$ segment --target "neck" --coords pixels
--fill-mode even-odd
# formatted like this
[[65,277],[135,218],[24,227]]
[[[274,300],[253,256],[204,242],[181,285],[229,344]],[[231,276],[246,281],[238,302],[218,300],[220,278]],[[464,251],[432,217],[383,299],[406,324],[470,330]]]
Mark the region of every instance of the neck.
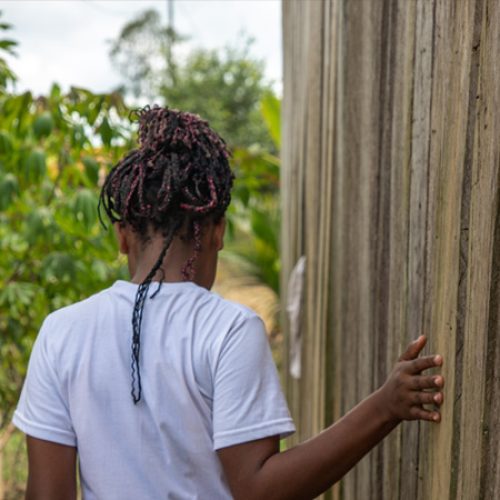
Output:
[[[194,251],[193,245],[186,243],[176,236],[173,240],[166,254],[160,267],[153,278],[153,281],[176,282],[181,282],[186,281],[182,271],[188,259],[193,255]],[[143,248],[139,248],[133,254],[129,254],[129,270],[132,282],[138,284],[143,282],[157,262],[164,245],[164,240],[161,238],[156,238],[151,241]],[[201,251],[194,265],[194,275],[191,281],[200,286],[210,290],[212,283],[205,273],[205,257]]]

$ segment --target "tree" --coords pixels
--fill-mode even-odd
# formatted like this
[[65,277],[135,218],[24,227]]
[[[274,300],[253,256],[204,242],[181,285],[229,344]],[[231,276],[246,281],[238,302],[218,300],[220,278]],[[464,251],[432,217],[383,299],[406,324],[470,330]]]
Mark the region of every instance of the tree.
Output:
[[[0,100],[0,227],[0,317],[1,342],[0,347],[0,374],[1,424],[10,418],[11,408],[17,398],[31,344],[43,317],[52,310],[81,299],[105,286],[120,269],[115,245],[110,232],[104,232],[98,225],[96,209],[100,180],[106,168],[117,160],[128,141],[118,125],[111,122],[110,115],[119,116],[125,109],[119,95],[95,95],[82,89],[73,88],[68,95],[63,95],[55,84],[49,97],[34,98],[29,92],[18,95],[4,95]],[[93,145],[98,138],[103,145],[98,147]]]
[[271,88],[264,78],[264,62],[253,59],[250,54],[252,39],[246,39],[241,47],[233,48],[227,47],[222,51],[198,49],[191,52],[183,59],[176,49],[187,38],[162,25],[159,13],[154,10],[148,10],[124,26],[118,38],[113,42],[110,53],[112,60],[125,79],[125,87],[137,96],[142,95],[154,100],[159,98],[162,104],[196,113],[208,120],[213,128],[218,131],[231,147],[248,147],[256,143],[273,151],[274,146],[259,111],[259,104],[265,93],[271,92]]

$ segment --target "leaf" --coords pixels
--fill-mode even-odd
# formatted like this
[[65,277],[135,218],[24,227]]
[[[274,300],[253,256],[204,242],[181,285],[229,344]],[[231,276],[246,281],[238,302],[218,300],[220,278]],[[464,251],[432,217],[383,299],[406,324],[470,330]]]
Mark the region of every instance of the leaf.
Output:
[[76,193],[73,204],[73,207],[77,220],[81,221],[86,229],[90,229],[91,226],[97,222],[97,202],[96,195],[89,189],[81,189]]
[[235,199],[237,199],[241,201],[241,202],[245,207],[248,206],[251,194],[247,184],[241,183],[236,183],[233,189],[232,196]]
[[18,45],[17,41],[6,39],[2,39],[4,40],[0,40],[0,49],[12,55],[15,55],[15,51],[12,49]]
[[12,141],[9,135],[6,131],[0,131],[0,155],[7,155],[11,153],[12,149]]
[[29,283],[15,282],[10,282],[0,291],[0,304],[13,307],[17,304],[21,304],[28,307],[31,303],[34,297],[36,289],[33,284]]
[[34,210],[27,215],[25,229],[26,239],[30,245],[34,244],[40,239],[42,239],[47,236],[49,240],[55,236],[51,226],[53,223],[52,217],[50,212],[45,206]]
[[281,148],[281,102],[272,92],[268,91],[264,95],[261,101],[261,112],[270,134],[278,150]]
[[60,86],[56,83],[53,83],[50,92],[50,99],[55,102],[59,101],[59,100],[61,96],[61,90]]
[[276,249],[278,246],[278,234],[274,223],[273,222],[271,214],[263,212],[254,208],[251,213],[251,227],[254,234],[261,240],[271,247]]
[[16,130],[18,135],[22,135],[27,124],[27,118],[32,119],[29,115],[31,106],[30,106],[33,100],[32,94],[28,91],[16,97],[17,101],[17,125]]
[[99,173],[100,167],[98,162],[92,157],[87,156],[81,159],[84,166],[86,175],[89,180],[93,185],[97,185],[99,177]]
[[87,118],[89,125],[93,126],[100,113],[105,99],[103,96],[99,96],[99,97],[88,105],[87,110]]
[[85,129],[82,125],[78,124],[73,127],[71,137],[71,141],[72,147],[76,149],[80,149],[84,147],[88,140],[85,133]]
[[39,183],[46,174],[47,167],[46,166],[46,157],[44,151],[40,150],[33,150],[28,156],[25,160],[24,168],[24,172],[26,180],[30,183]]
[[99,133],[104,144],[108,147],[111,145],[111,140],[113,136],[113,131],[110,125],[107,117],[104,117],[98,129],[98,133]]
[[29,244],[33,245],[39,237],[44,231],[44,224],[42,216],[36,211],[33,211],[27,216],[26,221],[26,238]]
[[15,197],[19,194],[19,185],[16,176],[11,173],[7,173],[0,181],[0,210],[6,210],[13,201]]
[[71,282],[76,276],[76,267],[75,262],[71,255],[63,252],[52,252],[43,259],[41,266],[43,277],[49,282],[56,282],[60,281],[65,282]]

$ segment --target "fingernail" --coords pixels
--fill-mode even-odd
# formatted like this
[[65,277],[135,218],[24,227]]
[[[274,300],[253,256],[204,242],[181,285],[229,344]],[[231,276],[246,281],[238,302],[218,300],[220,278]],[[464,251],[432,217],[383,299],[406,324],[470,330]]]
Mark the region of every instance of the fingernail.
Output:
[[442,361],[442,357],[440,355],[436,355],[434,358],[435,363],[438,365],[440,365]]
[[441,379],[440,377],[436,377],[434,380],[436,386],[439,386],[437,387],[441,386]]
[[436,421],[440,420],[439,419],[439,415],[437,414],[436,414],[433,416],[433,420]]
[[433,398],[436,403],[439,403],[441,398],[440,394],[436,394]]

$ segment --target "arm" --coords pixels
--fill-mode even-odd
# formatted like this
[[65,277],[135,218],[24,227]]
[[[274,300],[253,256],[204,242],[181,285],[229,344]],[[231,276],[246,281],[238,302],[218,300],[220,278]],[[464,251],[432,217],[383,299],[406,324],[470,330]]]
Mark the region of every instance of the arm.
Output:
[[315,437],[280,454],[278,437],[272,437],[221,449],[218,453],[232,492],[237,500],[260,498],[265,499],[311,499],[323,492],[336,482],[403,420],[421,419],[436,422],[440,421],[440,412],[424,410],[423,404],[442,404],[443,394],[439,390],[445,384],[442,376],[421,376],[422,371],[442,364],[442,358],[438,356],[417,357],[427,341],[423,335],[408,347],[384,385],[333,425]]
[[76,500],[76,459],[77,453],[75,447],[67,446],[27,436],[27,440],[29,471],[26,495],[26,500]]
[[28,463],[28,481],[26,495],[27,500],[76,500],[76,437],[62,386],[55,367],[58,365],[49,335],[58,328],[53,322],[53,315],[49,315],[45,320],[33,347],[25,380],[18,405],[13,417],[13,422],[27,437]]

